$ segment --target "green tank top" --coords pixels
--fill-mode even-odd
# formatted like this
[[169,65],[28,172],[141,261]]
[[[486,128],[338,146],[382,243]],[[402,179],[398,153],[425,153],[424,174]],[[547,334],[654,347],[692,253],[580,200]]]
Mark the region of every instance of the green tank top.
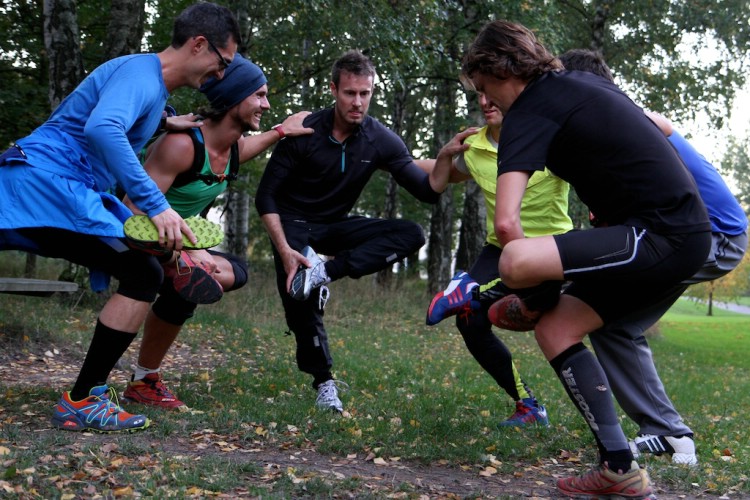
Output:
[[[209,186],[204,180],[197,179],[179,187],[172,187],[164,194],[171,206],[181,217],[185,218],[198,215],[207,207],[221,194],[228,188],[228,182],[226,178],[218,182],[219,177],[212,172],[209,159],[208,151],[205,151],[204,163],[200,173],[216,179],[216,182],[212,182]],[[224,170],[224,176],[229,176],[231,160],[231,155]],[[200,129],[196,129],[196,137],[203,143],[203,137]]]

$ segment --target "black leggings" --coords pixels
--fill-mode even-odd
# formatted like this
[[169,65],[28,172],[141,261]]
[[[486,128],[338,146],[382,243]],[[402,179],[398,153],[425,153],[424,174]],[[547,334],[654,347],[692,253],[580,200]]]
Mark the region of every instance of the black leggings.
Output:
[[[198,305],[185,300],[177,294],[170,280],[166,279],[159,292],[159,296],[153,305],[152,309],[155,315],[165,322],[175,325],[183,325],[188,319],[192,317],[197,306]],[[236,256],[216,251],[208,250],[209,254],[222,257],[228,260],[231,264],[235,280],[231,287],[223,291],[227,292],[236,290],[242,287],[247,283],[248,277],[248,267],[246,262]]]
[[28,239],[31,245],[16,248],[46,257],[61,258],[93,270],[101,271],[118,279],[117,293],[137,301],[153,302],[163,280],[163,271],[156,258],[143,252],[129,248],[122,239],[94,236],[56,228],[26,228],[16,230],[19,234]]
[[[320,254],[335,257],[326,263],[326,269],[330,278],[336,280],[347,276],[355,279],[387,268],[418,251],[425,241],[424,233],[420,225],[410,221],[398,219],[381,219],[352,216],[338,221],[327,223],[315,223],[298,220],[282,220],[286,239],[292,248],[300,252],[307,244]],[[295,335],[297,346],[297,363],[300,370],[313,375],[315,379],[314,385],[331,377],[330,372],[333,362],[329,348],[328,338],[323,322],[323,311],[320,307],[319,298],[320,289],[316,289],[306,301],[299,301],[292,298],[286,289],[286,272],[276,249],[272,245],[276,268],[278,289],[284,308],[288,327]]]

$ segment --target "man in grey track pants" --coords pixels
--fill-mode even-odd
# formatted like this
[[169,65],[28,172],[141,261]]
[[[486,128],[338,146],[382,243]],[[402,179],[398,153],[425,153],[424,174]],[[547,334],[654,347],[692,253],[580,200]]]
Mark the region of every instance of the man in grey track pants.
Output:
[[[692,175],[709,214],[712,230],[712,249],[704,265],[694,276],[675,287],[673,295],[653,304],[650,310],[641,311],[638,317],[627,317],[605,326],[589,335],[593,348],[603,367],[619,405],[639,427],[638,436],[629,443],[636,458],[640,453],[670,454],[674,463],[693,465],[698,464],[692,429],[685,424],[669,398],[655,368],[652,352],[643,333],[658,321],[690,285],[720,278],[736,268],[742,260],[747,247],[747,216],[717,170],[682,137],[665,117],[647,110],[647,115],[667,137]],[[566,69],[591,72],[612,81],[612,74],[599,53],[583,49],[573,49],[559,57]],[[621,382],[628,379],[624,375],[634,371],[641,373],[640,379],[630,378],[628,385]]]

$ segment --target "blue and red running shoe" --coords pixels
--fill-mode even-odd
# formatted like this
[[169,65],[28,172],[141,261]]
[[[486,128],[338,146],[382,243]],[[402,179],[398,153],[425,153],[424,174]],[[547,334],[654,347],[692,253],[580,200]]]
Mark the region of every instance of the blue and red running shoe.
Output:
[[546,409],[543,405],[537,403],[535,399],[527,398],[516,402],[516,411],[508,419],[497,424],[500,427],[521,427],[529,425],[537,425],[546,427],[550,426]]
[[119,406],[115,390],[105,385],[95,387],[90,390],[89,396],[79,401],[72,401],[69,392],[65,392],[55,407],[53,417],[51,422],[53,426],[64,430],[77,431],[89,431],[109,433],[118,432],[130,432],[145,429],[150,425],[150,420],[143,415],[134,415],[126,412]]
[[469,313],[480,308],[480,302],[473,297],[472,290],[479,285],[465,271],[458,271],[453,277],[445,290],[436,294],[429,305],[426,318],[426,324],[431,326],[436,324],[448,317],[461,313]]

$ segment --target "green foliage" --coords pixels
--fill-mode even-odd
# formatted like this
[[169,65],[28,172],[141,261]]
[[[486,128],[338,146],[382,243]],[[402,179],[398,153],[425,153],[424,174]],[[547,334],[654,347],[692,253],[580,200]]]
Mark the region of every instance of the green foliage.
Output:
[[741,138],[731,137],[730,136],[727,149],[721,162],[722,172],[731,175],[737,190],[736,193],[738,199],[747,212],[750,205],[750,137]]
[[4,84],[0,87],[0,119],[3,125],[0,129],[0,149],[4,150],[21,134],[32,129],[42,123],[49,113],[49,107],[47,94],[48,82],[41,27],[41,3],[31,0],[27,0],[11,5],[6,2],[0,7],[0,32],[5,33],[5,37],[0,40],[0,76]]
[[[431,138],[452,132],[470,123],[463,107],[436,130],[434,97],[439,81],[451,80],[457,101],[463,94],[457,80],[461,54],[483,23],[498,15],[529,25],[554,52],[592,44],[594,17],[602,2],[457,2],[453,0],[417,3],[387,1],[346,3],[324,0],[250,2],[237,0],[225,2],[241,19],[245,34],[241,49],[264,68],[268,76],[272,109],[263,120],[265,127],[300,109],[316,109],[332,103],[327,86],[332,61],[348,48],[361,48],[373,58],[380,75],[370,114],[399,129],[410,147],[424,156],[435,156],[437,145]],[[747,18],[747,4],[734,1],[717,5],[708,1],[701,10],[664,0],[649,2],[612,2],[603,20],[605,31],[602,48],[614,70],[650,106],[658,110],[673,110],[672,117],[694,112],[708,100],[715,109],[724,109],[733,96],[733,85],[743,82],[732,61],[743,62],[748,45],[747,23],[725,21]],[[41,123],[48,115],[46,67],[41,36],[39,4],[26,0],[13,0],[0,21],[9,37],[0,43],[0,50],[4,55],[0,69],[13,84],[0,88],[0,119],[16,127],[1,129],[0,148]],[[77,7],[85,65],[89,70],[101,62],[106,25],[98,3],[84,2]],[[191,3],[187,0],[151,0],[144,50],[159,51],[169,43],[174,14]],[[708,67],[698,58],[678,58],[677,48],[687,34],[701,35],[692,42],[695,51],[704,35],[713,38],[723,58]],[[385,177],[377,175],[356,206],[359,214],[379,215],[385,191]],[[169,100],[181,113],[196,110],[206,100],[192,89],[179,89]],[[400,214],[428,225],[429,209],[401,192],[399,199]],[[393,123],[393,95],[404,96],[404,123]],[[585,224],[586,209],[571,195],[571,213],[578,226]],[[742,155],[747,149],[737,145],[734,160],[741,178]],[[262,227],[255,223],[250,239],[258,242],[264,238]],[[461,190],[457,190],[456,214],[461,212]],[[245,189],[253,193],[255,175]]]
[[716,300],[730,302],[736,301],[739,297],[747,293],[750,288],[750,254],[745,254],[741,263],[730,273],[719,279],[694,285],[689,288],[686,293],[688,296],[706,303]]
[[[243,44],[239,49],[261,66],[269,79],[269,98],[272,108],[263,118],[262,128],[268,128],[293,112],[331,106],[332,100],[328,87],[332,62],[345,50],[358,47],[373,58],[379,73],[370,114],[399,132],[416,157],[434,157],[442,138],[474,122],[467,107],[468,98],[458,83],[461,54],[484,23],[497,17],[527,24],[554,53],[577,47],[600,47],[621,83],[644,105],[680,121],[706,110],[716,126],[725,118],[738,86],[744,83],[750,45],[750,4],[743,0],[677,2],[664,0],[512,2],[506,0],[478,1],[437,0],[428,2],[312,0],[220,1],[239,16],[243,32]],[[14,127],[0,127],[0,149],[30,131],[48,116],[46,64],[42,42],[41,1],[9,0],[1,6],[0,26],[7,35],[0,43],[0,74],[8,84],[0,87],[0,120]],[[107,23],[100,2],[78,2],[78,12],[83,58],[87,71],[101,62]],[[149,0],[144,51],[159,51],[169,44],[174,15],[190,4],[192,0]],[[363,194],[356,208],[357,213],[376,215],[382,212],[386,177],[376,176]],[[745,184],[748,144],[738,141],[731,146],[726,168],[736,168],[738,183],[744,194],[750,190]],[[399,192],[398,214],[429,227],[430,208]],[[179,112],[191,112],[207,101],[193,89],[179,89],[169,100]],[[452,91],[456,111],[440,113],[435,96],[446,80]],[[571,195],[571,214],[578,226],[585,227],[587,209]],[[239,187],[253,194],[265,156],[251,165],[250,183]],[[251,217],[251,245],[265,240],[265,233],[255,217]],[[462,189],[455,189],[455,214],[461,214]],[[714,49],[709,58],[700,49],[706,44]],[[403,107],[403,113],[396,113],[396,104]]]
[[[679,120],[691,119],[699,109],[707,111],[714,125],[720,128],[736,92],[745,82],[744,67],[747,63],[750,49],[750,27],[746,21],[750,15],[750,5],[743,0],[681,2],[670,0],[631,0],[615,2],[598,0],[591,2],[556,2],[560,7],[559,17],[555,20],[564,30],[559,44],[552,44],[555,49],[566,50],[572,48],[593,48],[601,50],[614,72],[626,86],[646,107],[669,114]],[[705,53],[706,46],[714,50]]]

